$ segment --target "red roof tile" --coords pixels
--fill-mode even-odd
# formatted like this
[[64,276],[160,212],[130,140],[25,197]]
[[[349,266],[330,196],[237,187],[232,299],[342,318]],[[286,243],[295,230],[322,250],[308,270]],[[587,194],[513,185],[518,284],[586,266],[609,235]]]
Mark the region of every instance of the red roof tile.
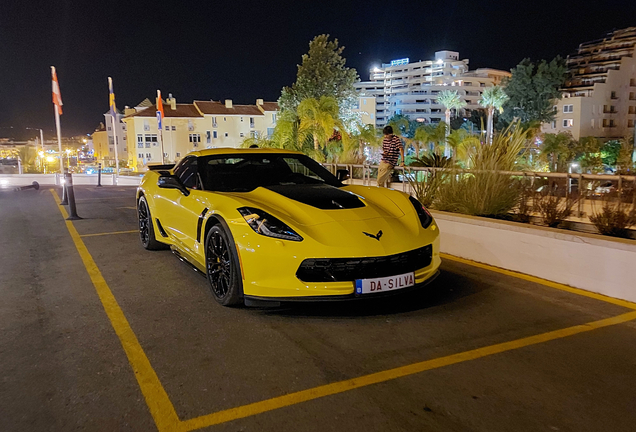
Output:
[[265,102],[260,106],[266,111],[278,111],[279,107],[277,102]]
[[[176,104],[176,109],[174,110],[171,109],[170,104],[166,103],[163,105],[164,111],[164,117],[204,117],[194,104]],[[156,117],[156,107],[153,103],[150,107],[131,115],[125,117]]]
[[200,110],[203,114],[230,115],[235,115],[258,116],[263,115],[256,105],[233,105],[232,108],[226,108],[225,103],[216,101],[194,101],[194,103]]

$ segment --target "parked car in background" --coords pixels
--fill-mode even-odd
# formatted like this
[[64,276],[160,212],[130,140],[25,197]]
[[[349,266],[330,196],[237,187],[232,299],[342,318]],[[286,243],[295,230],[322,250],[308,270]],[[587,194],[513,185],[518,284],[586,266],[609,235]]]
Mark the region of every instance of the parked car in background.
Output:
[[595,188],[593,194],[596,196],[603,196],[601,195],[612,193],[617,191],[617,189],[611,181],[605,181]]

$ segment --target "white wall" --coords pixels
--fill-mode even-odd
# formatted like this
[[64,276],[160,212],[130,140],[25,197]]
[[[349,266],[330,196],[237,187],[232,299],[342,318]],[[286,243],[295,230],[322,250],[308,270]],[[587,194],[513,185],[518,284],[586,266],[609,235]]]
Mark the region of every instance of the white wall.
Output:
[[440,212],[432,212],[439,226],[441,235],[441,252],[490,265],[539,277],[552,281],[617,298],[636,302],[636,279],[634,269],[636,262],[636,241],[610,238],[591,234],[569,232],[561,230]]

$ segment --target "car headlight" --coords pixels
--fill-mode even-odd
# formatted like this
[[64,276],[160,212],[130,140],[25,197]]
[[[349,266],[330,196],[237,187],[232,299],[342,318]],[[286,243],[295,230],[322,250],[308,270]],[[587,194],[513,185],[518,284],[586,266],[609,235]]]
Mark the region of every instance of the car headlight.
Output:
[[266,236],[281,239],[295,241],[301,241],[304,239],[287,225],[278,219],[264,211],[250,207],[243,207],[237,209],[251,228],[257,233]]
[[421,224],[424,229],[428,228],[431,224],[433,220],[432,216],[430,213],[418,200],[411,196],[409,200],[413,205],[418,216],[420,220]]

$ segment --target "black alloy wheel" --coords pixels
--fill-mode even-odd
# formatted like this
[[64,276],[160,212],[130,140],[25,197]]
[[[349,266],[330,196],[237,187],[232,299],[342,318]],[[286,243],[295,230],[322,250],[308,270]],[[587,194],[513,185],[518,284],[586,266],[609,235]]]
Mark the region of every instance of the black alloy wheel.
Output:
[[206,272],[211,291],[216,301],[225,306],[235,305],[241,302],[240,293],[240,286],[241,282],[239,278],[240,270],[234,244],[222,228],[217,225],[211,228],[207,236],[206,243]]
[[143,247],[148,250],[156,250],[165,249],[166,245],[156,240],[150,212],[145,196],[141,196],[138,202],[137,209],[138,213],[139,231],[140,239]]

